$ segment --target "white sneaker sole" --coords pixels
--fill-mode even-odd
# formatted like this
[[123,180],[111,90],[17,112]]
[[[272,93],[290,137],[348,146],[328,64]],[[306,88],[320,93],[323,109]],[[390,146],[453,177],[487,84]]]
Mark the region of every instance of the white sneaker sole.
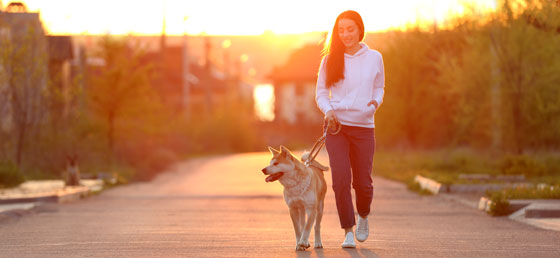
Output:
[[367,240],[368,236],[362,237],[364,238],[356,236],[356,239],[360,242],[365,242]]
[[[356,245],[354,241],[353,242],[354,238],[354,237],[353,233],[349,233],[351,232],[347,233],[345,240],[341,246],[343,247],[341,248],[356,248]],[[352,234],[351,241],[347,241],[347,238],[349,234]]]

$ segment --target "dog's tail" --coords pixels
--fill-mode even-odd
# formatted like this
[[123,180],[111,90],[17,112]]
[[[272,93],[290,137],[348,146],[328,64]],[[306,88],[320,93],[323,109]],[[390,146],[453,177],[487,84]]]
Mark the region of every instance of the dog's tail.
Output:
[[[321,170],[322,171],[328,171],[329,169],[329,167],[327,167],[321,164],[316,160],[313,160],[312,164],[311,162],[311,166],[313,166]],[[309,151],[305,151],[302,156],[301,160],[304,162],[309,158],[311,153]]]

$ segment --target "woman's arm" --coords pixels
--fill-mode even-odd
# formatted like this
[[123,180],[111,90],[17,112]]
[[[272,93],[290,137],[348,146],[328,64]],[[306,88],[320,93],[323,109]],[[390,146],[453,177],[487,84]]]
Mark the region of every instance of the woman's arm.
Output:
[[333,110],[333,109],[330,103],[329,94],[329,90],[326,86],[326,56],[325,56],[322,61],[320,66],[319,71],[316,87],[316,96],[315,98],[317,105],[322,112],[326,115],[329,111]]
[[374,80],[373,99],[368,105],[371,104],[375,105],[376,109],[382,104],[384,95],[385,79],[384,69],[384,65],[383,60],[381,55],[380,53],[379,59],[379,63],[378,63],[380,71],[377,75]]

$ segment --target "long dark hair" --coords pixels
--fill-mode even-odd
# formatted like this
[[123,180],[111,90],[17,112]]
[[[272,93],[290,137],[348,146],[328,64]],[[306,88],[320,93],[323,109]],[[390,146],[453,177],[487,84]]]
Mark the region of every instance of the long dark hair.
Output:
[[326,57],[326,78],[326,86],[329,88],[342,79],[344,79],[344,54],[345,48],[338,34],[338,22],[342,19],[351,19],[356,23],[360,32],[360,41],[362,41],[364,37],[364,25],[360,14],[355,11],[349,10],[344,12],[343,12],[337,17],[331,34],[329,38],[325,43],[322,55]]

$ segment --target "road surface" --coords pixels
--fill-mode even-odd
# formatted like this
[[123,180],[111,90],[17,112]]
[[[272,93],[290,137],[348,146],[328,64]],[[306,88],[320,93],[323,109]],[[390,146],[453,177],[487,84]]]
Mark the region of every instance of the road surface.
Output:
[[[266,183],[260,169],[267,165],[270,157],[270,153],[248,153],[195,159],[178,164],[169,172],[148,183],[139,183],[117,187],[81,201],[67,204],[45,205],[32,214],[0,223],[0,257],[560,257],[560,232],[539,229],[504,218],[495,218],[457,203],[435,196],[420,196],[406,190],[405,185],[374,176],[375,193],[370,220],[371,232],[370,238],[355,249],[342,249],[340,245],[344,236],[339,224],[330,179],[330,172],[326,172],[328,190],[322,228],[323,249],[309,249],[303,252],[295,252],[295,240],[288,210],[282,199],[282,187],[278,182]],[[328,165],[326,155],[322,153],[317,159]]]

